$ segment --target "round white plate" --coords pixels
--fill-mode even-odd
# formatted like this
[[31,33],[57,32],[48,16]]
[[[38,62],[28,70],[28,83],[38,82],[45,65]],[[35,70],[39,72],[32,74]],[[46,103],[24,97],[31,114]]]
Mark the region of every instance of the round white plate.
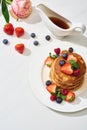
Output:
[[76,96],[75,102],[74,100],[72,103],[67,103],[69,102],[64,101],[60,104],[56,103],[57,102],[52,102],[50,99],[50,93],[46,90],[45,81],[49,79],[49,68],[45,66],[44,65],[44,61],[49,54],[49,52],[53,52],[54,48],[60,47],[59,48],[62,50],[70,48],[68,47],[72,47],[74,48],[74,52],[75,52],[81,55],[85,61],[87,66],[87,48],[86,48],[82,46],[75,45],[67,42],[57,41],[59,42],[54,43],[50,43],[44,47],[42,47],[38,48],[38,49],[37,53],[32,54],[32,59],[31,66],[28,66],[28,70],[29,78],[30,85],[35,95],[43,104],[52,109],[56,111],[65,112],[74,112],[82,110],[86,108],[87,108],[87,73],[85,76],[84,82],[82,86],[79,90],[75,92]]

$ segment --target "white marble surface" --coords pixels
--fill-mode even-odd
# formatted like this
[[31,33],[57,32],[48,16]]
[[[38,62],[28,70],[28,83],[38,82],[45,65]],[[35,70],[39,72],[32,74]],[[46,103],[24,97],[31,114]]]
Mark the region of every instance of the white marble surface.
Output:
[[[46,107],[36,99],[32,91],[30,86],[28,74],[29,72],[29,66],[27,65],[31,64],[32,60],[32,54],[37,53],[42,46],[44,47],[45,45],[49,43],[45,41],[44,37],[47,33],[51,34],[49,31],[41,21],[40,17],[36,11],[35,9],[34,9],[30,18],[23,21],[18,22],[11,17],[11,21],[14,25],[15,27],[20,25],[21,26],[25,28],[26,34],[25,36],[20,39],[16,38],[15,33],[14,36],[7,36],[3,31],[3,27],[5,23],[4,19],[3,18],[0,13],[0,45],[0,130],[53,130],[59,130],[57,129],[63,130],[67,129],[68,130],[83,130],[87,129],[86,121],[87,119],[87,109],[84,110],[79,112],[73,113],[68,113],[56,112]],[[87,26],[87,1],[85,0],[74,0],[76,1],[68,0],[64,1],[52,0],[31,0],[33,5],[34,6],[39,3],[43,3],[55,11],[59,13],[65,17],[75,22],[81,22]],[[85,47],[87,47],[87,31],[81,36],[70,36],[62,39],[63,43],[65,41],[70,42],[74,44],[81,45]],[[14,48],[14,45],[19,42],[23,42],[25,44],[26,48],[25,53],[22,55],[16,52]],[[34,40],[30,38],[29,35],[31,32],[35,32],[40,43],[40,47],[36,47],[32,44]],[[9,45],[7,46],[3,44],[2,43],[3,38],[5,38],[9,39]],[[56,38],[52,37],[53,41],[51,43],[57,41],[59,42],[61,40]]]

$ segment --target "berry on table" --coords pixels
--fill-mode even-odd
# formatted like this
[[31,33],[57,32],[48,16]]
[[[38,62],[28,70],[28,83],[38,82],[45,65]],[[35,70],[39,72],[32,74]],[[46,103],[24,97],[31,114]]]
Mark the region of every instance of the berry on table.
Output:
[[51,38],[50,35],[46,35],[45,38],[48,42]]
[[10,23],[6,23],[8,24],[4,25],[3,31],[7,34],[9,35],[13,35],[14,31],[14,28],[12,24]]
[[36,35],[35,33],[31,33],[30,35],[33,39],[34,37],[35,39]]
[[34,41],[33,43],[36,47],[39,43],[38,41]]
[[24,29],[21,27],[17,27],[16,26],[15,31],[17,37],[22,37],[20,36],[24,35]]
[[3,42],[4,44],[8,44],[8,40],[7,39],[3,39]]
[[15,50],[22,54],[24,51],[25,46],[24,45],[23,43],[20,43],[15,45]]

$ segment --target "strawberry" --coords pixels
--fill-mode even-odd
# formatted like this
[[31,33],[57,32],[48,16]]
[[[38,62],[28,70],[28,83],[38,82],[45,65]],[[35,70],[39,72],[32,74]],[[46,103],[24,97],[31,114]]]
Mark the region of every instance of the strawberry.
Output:
[[23,35],[24,33],[24,29],[21,27],[16,27],[15,30],[16,36],[19,37]]
[[67,61],[71,60],[75,60],[73,61],[77,62],[77,59],[74,55],[70,54],[69,53],[67,60]]
[[63,73],[71,75],[73,72],[72,67],[70,63],[65,63],[61,68],[61,72],[63,72]]
[[44,64],[47,65],[48,67],[52,67],[51,66],[54,61],[54,59],[49,56],[45,59]]
[[6,26],[5,24],[3,29],[5,33],[9,35],[13,35],[14,31],[14,28],[12,24],[11,23],[7,23]]
[[68,53],[68,51],[67,50],[63,50],[62,49],[61,54]]
[[15,50],[22,54],[24,50],[24,44],[20,43],[21,44],[16,44],[15,46]]
[[48,86],[46,86],[47,91],[50,93],[55,93],[56,91],[57,86],[55,85],[57,84],[53,83]]
[[71,91],[70,90],[66,96],[65,100],[69,102],[70,102],[74,101],[75,97],[75,93]]

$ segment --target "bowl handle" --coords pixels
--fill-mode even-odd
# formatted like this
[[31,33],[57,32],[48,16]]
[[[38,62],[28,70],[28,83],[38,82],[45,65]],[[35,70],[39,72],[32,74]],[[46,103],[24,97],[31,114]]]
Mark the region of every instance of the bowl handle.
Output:
[[77,34],[83,34],[86,30],[86,26],[85,25],[81,23],[77,23],[76,25],[75,23],[73,30],[73,34],[77,35],[75,34],[79,35]]

